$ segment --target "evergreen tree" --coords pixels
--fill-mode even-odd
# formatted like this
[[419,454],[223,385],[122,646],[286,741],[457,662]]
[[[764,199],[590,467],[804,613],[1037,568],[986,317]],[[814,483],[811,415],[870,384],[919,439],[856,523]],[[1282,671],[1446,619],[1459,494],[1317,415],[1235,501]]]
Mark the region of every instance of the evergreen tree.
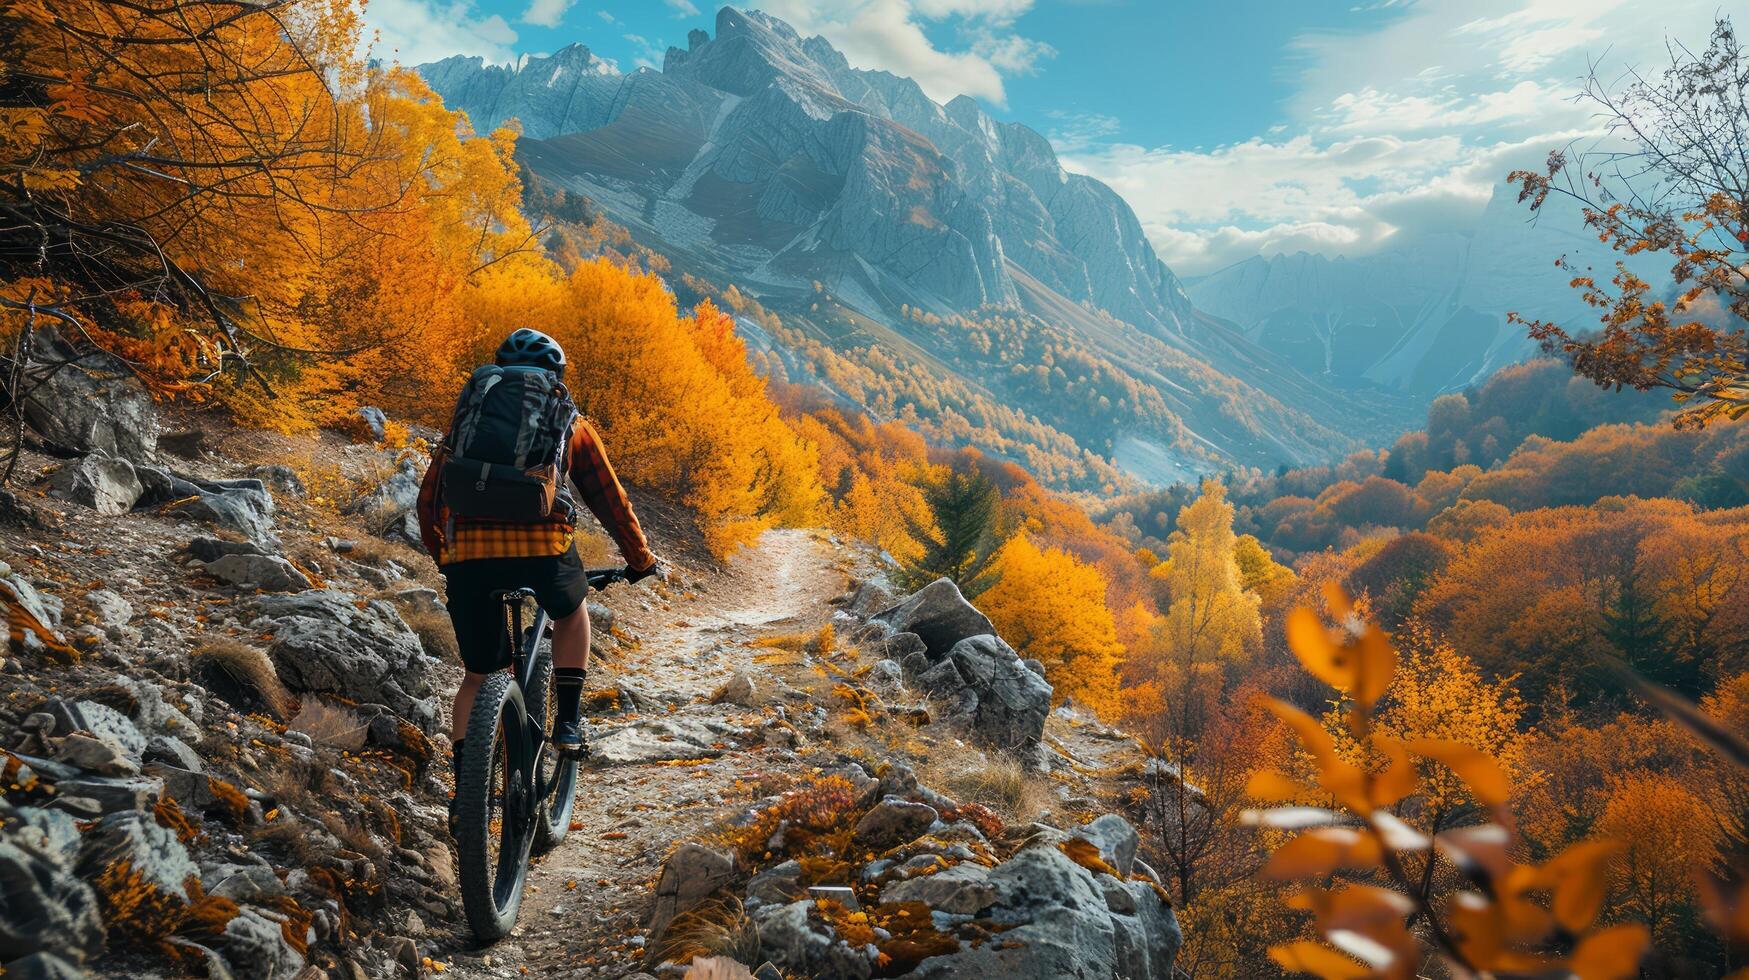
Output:
[[1618,576],[1615,594],[1602,612],[1602,635],[1623,660],[1649,679],[1694,696],[1699,679],[1691,658],[1677,649],[1671,639],[1669,625],[1657,612],[1654,595],[1642,586],[1638,570],[1631,567]]
[[976,468],[955,468],[924,490],[933,528],[913,523],[912,535],[924,545],[922,554],[903,568],[901,575],[905,587],[915,589],[942,577],[950,578],[968,598],[978,595],[994,583],[992,560],[1001,543],[995,530],[999,493],[993,482]]

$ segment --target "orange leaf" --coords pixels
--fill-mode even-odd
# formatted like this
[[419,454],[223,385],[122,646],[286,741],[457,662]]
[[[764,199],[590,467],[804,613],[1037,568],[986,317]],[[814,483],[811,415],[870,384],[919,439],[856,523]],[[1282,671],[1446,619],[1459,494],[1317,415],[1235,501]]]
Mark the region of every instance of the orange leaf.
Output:
[[1492,808],[1503,806],[1510,798],[1511,790],[1510,782],[1492,757],[1471,746],[1456,741],[1437,739],[1419,739],[1409,743],[1408,747],[1411,751],[1444,764],[1461,779],[1482,804]]
[[1609,927],[1588,935],[1580,941],[1570,960],[1571,971],[1581,980],[1628,980],[1639,975],[1639,963],[1650,943],[1650,933],[1645,925],[1634,923]]
[[1419,773],[1404,744],[1399,740],[1380,735],[1374,735],[1372,740],[1375,747],[1390,760],[1389,767],[1375,778],[1370,795],[1370,803],[1377,808],[1389,807],[1414,792],[1418,787]]
[[1599,914],[1608,891],[1608,862],[1613,855],[1621,850],[1621,845],[1614,841],[1578,842],[1544,865],[1542,877],[1554,888],[1552,910],[1556,921],[1567,931],[1576,934],[1588,928]]
[[1309,940],[1302,940],[1289,944],[1271,947],[1268,954],[1274,962],[1287,971],[1311,974],[1327,980],[1358,980],[1371,975],[1371,971],[1336,951]]
[[1326,827],[1303,832],[1275,851],[1260,872],[1263,877],[1272,880],[1286,880],[1317,877],[1340,870],[1368,870],[1378,867],[1382,857],[1381,847],[1372,835],[1347,828]]
[[1246,794],[1252,798],[1274,802],[1285,802],[1294,800],[1310,792],[1309,788],[1276,770],[1264,769],[1253,773],[1247,781]]

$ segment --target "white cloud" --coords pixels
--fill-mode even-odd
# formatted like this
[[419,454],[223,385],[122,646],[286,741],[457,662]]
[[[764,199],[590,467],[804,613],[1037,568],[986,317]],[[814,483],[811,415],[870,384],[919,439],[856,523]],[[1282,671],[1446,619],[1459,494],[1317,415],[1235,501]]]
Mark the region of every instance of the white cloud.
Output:
[[558,27],[575,0],[532,0],[520,19],[524,22],[552,28]]
[[[1007,104],[1003,77],[1030,74],[1056,52],[1046,43],[1013,33],[1014,22],[1033,6],[1034,0],[767,0],[760,6],[805,34],[822,34],[844,53],[854,67],[885,70],[914,78],[931,97],[943,103],[961,94],[979,97],[999,106]],[[952,24],[965,47],[946,51],[928,38],[923,25],[928,21]]]
[[516,57],[512,48],[518,34],[500,15],[483,15],[467,0],[448,2],[421,0],[371,0],[365,11],[365,21],[379,35],[371,47],[371,56],[412,66],[459,54],[480,56],[491,62],[508,63]]
[[1287,126],[1249,140],[1209,150],[1126,145],[1069,123],[1051,134],[1068,167],[1104,179],[1131,201],[1160,254],[1182,274],[1201,274],[1249,255],[1305,250],[1330,254],[1361,254],[1406,236],[1472,230],[1490,196],[1511,168],[1539,166],[1549,150],[1599,135],[1592,109],[1573,100],[1592,61],[1608,55],[1604,71],[1663,62],[1666,37],[1698,41],[1709,32],[1716,0],[1668,0],[1659,4],[1621,0],[1385,0],[1401,11],[1377,31],[1310,34],[1295,41],[1289,54],[1298,73]]
[[635,46],[633,62],[636,67],[644,68],[659,69],[665,56],[665,51],[659,40],[654,41],[633,33],[625,33],[622,38]]
[[699,15],[699,9],[689,0],[664,0],[665,4],[674,10],[676,17],[690,17]]

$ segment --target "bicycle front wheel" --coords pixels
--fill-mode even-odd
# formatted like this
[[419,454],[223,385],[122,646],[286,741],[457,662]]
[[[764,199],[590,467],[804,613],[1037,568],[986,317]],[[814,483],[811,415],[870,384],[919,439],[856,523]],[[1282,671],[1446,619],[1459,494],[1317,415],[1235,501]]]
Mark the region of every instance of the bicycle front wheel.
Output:
[[569,831],[575,800],[579,763],[575,757],[560,756],[550,740],[557,721],[557,695],[550,649],[544,645],[538,650],[527,693],[528,708],[542,723],[545,736],[536,762],[537,803],[534,824],[534,853],[545,853],[561,843]]
[[525,708],[514,678],[504,672],[491,675],[479,689],[469,720],[463,758],[458,769],[456,794],[458,871],[465,913],[473,933],[482,942],[493,942],[507,935],[516,922],[522,899],[533,832],[525,775],[529,764]]

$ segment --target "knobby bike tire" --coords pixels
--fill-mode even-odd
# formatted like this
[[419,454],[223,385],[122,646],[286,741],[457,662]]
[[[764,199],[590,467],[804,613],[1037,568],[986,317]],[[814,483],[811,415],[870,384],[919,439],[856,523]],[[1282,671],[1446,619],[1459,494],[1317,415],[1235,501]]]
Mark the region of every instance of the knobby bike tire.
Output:
[[529,711],[541,718],[549,741],[543,744],[537,764],[537,789],[544,790],[550,782],[552,789],[538,809],[534,823],[533,853],[546,853],[562,842],[569,831],[575,800],[579,763],[575,757],[561,758],[550,742],[556,720],[557,696],[553,681],[554,669],[549,645],[543,643],[537,651],[526,700]]
[[[480,942],[491,942],[505,937],[515,924],[522,899],[533,829],[515,813],[520,794],[518,768],[526,764],[527,741],[521,695],[509,673],[494,673],[482,684],[470,714],[463,757],[457,776],[457,843],[460,892],[469,926]],[[495,829],[493,798],[498,797]],[[494,857],[494,836],[499,847]]]

